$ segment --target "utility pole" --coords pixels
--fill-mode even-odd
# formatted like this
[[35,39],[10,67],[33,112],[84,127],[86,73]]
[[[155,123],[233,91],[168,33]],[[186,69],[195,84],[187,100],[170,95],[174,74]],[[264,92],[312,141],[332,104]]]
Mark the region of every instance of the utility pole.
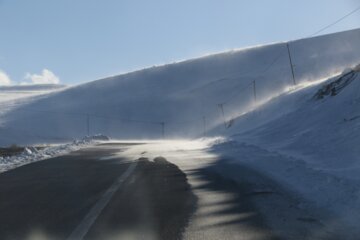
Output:
[[164,140],[165,136],[165,122],[161,122],[160,125],[161,123],[162,133],[162,137]]
[[227,128],[226,123],[226,121],[224,111],[223,105],[225,104],[222,103],[218,105],[220,107],[224,122],[225,130]]
[[256,90],[256,80],[254,80],[253,83],[253,89],[254,99],[255,105],[257,101]]
[[87,114],[87,136],[90,136],[90,116],[91,115]]
[[292,75],[294,86],[296,86],[296,82],[295,77],[292,59],[290,49],[289,43],[286,43],[288,53],[290,66],[291,68]]

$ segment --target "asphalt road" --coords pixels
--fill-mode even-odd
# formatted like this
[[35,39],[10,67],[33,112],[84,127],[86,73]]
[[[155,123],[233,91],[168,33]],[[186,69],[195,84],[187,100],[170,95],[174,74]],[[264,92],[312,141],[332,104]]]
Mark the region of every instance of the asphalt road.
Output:
[[247,189],[240,187],[209,172],[200,170],[185,174],[179,167],[163,157],[157,156],[148,157],[145,151],[139,154],[141,156],[118,154],[137,145],[133,143],[109,143],[77,151],[67,155],[34,163],[0,174],[0,239],[5,240],[27,239],[31,240],[54,239],[165,239],[275,239],[255,210],[254,206],[246,199]]

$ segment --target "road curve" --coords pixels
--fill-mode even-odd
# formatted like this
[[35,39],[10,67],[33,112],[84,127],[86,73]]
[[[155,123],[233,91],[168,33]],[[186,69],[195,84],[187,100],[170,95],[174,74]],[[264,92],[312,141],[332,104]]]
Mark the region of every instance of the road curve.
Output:
[[68,240],[95,239],[167,239],[274,239],[249,201],[240,197],[243,190],[233,183],[201,170],[184,173],[171,161],[167,160],[166,151],[163,157],[148,154],[141,150],[138,155],[127,155],[125,151],[139,145],[135,143],[108,143],[77,151],[70,154],[31,164],[0,174],[0,239],[7,240],[64,239]]

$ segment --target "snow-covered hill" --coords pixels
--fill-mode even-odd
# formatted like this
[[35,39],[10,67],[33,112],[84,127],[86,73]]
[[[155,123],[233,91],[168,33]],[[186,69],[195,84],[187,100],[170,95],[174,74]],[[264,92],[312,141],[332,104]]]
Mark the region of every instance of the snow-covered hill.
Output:
[[[154,67],[91,82],[36,98],[3,104],[0,114],[0,145],[37,143],[68,140],[74,138],[80,138],[87,134],[102,133],[117,138],[161,138],[163,134],[167,137],[196,137],[222,124],[224,120],[229,120],[254,107],[253,84],[255,79],[257,104],[281,92],[293,85],[288,53],[287,43],[277,43],[268,45],[227,52],[162,66]],[[315,81],[343,70],[360,62],[360,49],[357,44],[360,40],[360,29],[345,32],[289,42],[290,53],[292,57],[297,84]]]
[[233,125],[229,128],[220,129],[214,129],[214,132],[220,132],[224,129],[224,135],[230,136],[238,141],[249,143],[301,158],[305,158],[313,167],[330,170],[342,168],[342,174],[360,179],[357,173],[360,166],[358,159],[360,155],[360,150],[357,146],[360,141],[360,70],[353,70],[332,78],[324,82],[286,92],[278,96],[253,110],[235,119]]
[[[318,83],[314,82],[308,85],[284,92],[254,109],[234,119],[233,124],[227,129],[222,125],[212,131],[228,136],[225,142],[213,146],[213,152],[232,163],[252,168],[265,174],[283,185],[297,196],[299,202],[297,207],[301,209],[310,209],[314,217],[326,227],[326,231],[339,234],[344,239],[357,239],[360,232],[356,229],[360,214],[360,173],[359,149],[360,137],[360,70],[359,67]],[[236,179],[236,175],[226,172],[226,177]]]
[[[35,96],[24,96],[1,100],[1,95],[4,91],[0,89],[0,146],[62,142],[98,133],[121,139],[195,138],[205,136],[223,136],[225,141],[214,145],[209,151],[221,160],[227,159],[236,165],[245,165],[266,174],[295,193],[300,199],[297,208],[314,209],[313,213],[322,221],[321,211],[329,212],[326,224],[330,232],[342,231],[352,238],[360,233],[355,231],[360,214],[360,173],[360,147],[360,74],[357,66],[360,62],[360,29],[350,31],[284,43],[279,43],[226,52],[181,62],[141,70]],[[222,173],[236,180],[236,171]],[[292,59],[295,79],[292,74],[289,58],[289,52]]]
[[32,84],[30,85],[16,85],[4,86],[0,86],[0,103],[10,101],[17,100],[23,98],[29,97],[46,94],[57,90],[63,89],[67,86],[59,84]]

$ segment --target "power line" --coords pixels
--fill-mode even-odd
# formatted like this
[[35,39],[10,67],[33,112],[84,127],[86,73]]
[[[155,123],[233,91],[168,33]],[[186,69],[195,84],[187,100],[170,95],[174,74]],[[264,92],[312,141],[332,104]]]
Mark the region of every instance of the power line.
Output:
[[23,137],[24,136],[35,137],[45,141],[50,140],[54,140],[65,141],[72,140],[72,138],[67,138],[55,136],[50,136],[40,135],[37,133],[31,133],[27,128],[27,130],[16,127],[16,128],[5,126],[7,127],[0,127],[0,131],[12,131],[12,135],[14,132],[21,133]]
[[143,120],[138,119],[124,118],[113,116],[95,115],[97,114],[81,113],[82,112],[75,113],[63,111],[58,111],[42,109],[33,109],[17,108],[19,109],[14,109],[13,112],[28,112],[32,113],[35,112],[53,114],[64,115],[81,117],[92,118],[100,118],[117,121],[130,122],[138,123],[151,124],[159,124],[163,123],[161,121],[157,121]]
[[[251,82],[244,86],[245,85],[241,85],[237,87],[234,88],[237,89],[241,89],[239,90],[229,97],[224,101],[221,103],[219,104],[224,105],[230,103],[234,98],[240,95],[240,93],[244,92],[245,91],[251,86],[253,85],[253,81],[251,81]],[[218,103],[217,105],[219,105]]]
[[340,22],[353,14],[360,10],[360,6],[358,7],[349,13],[340,18],[339,19],[324,27],[314,33],[308,36],[311,37],[312,37],[319,34],[320,33],[329,28]]
[[[63,112],[47,110],[36,110],[32,109],[31,111],[58,114],[77,116],[86,116],[87,124],[87,134],[90,135],[90,117],[97,118],[101,118],[116,121],[132,122],[137,123],[162,125],[162,134],[164,138],[165,132],[165,122],[157,121],[149,121],[141,119],[117,118],[118,117],[101,116],[92,114],[84,113],[77,113]],[[257,78],[265,73],[272,68],[277,61],[281,58],[284,53],[282,52],[277,56],[259,73],[257,77],[250,78],[251,82],[247,85],[243,86],[243,84],[239,85],[240,90],[223,102],[217,105],[221,108],[221,111],[226,125],[224,109],[224,105],[228,104],[234,98],[246,90],[251,86],[253,86],[255,102],[257,97],[256,94],[256,87],[255,82]],[[312,37],[320,33],[333,26],[352,15],[360,10],[360,6],[338,19],[322,28],[309,36]],[[294,84],[296,84],[291,56],[290,57],[289,43],[286,43],[290,60],[290,64],[292,68],[292,73]],[[236,75],[240,73],[243,75],[251,73],[253,70],[248,71],[244,72],[233,73],[232,75]],[[196,122],[195,121],[173,122],[173,124],[184,124],[192,122]],[[206,133],[206,122],[205,117],[203,117],[204,125],[204,136]],[[16,109],[19,111],[30,111],[24,109]],[[211,84],[219,81],[217,80],[209,84]],[[227,78],[223,78],[222,80],[227,80]]]
[[[247,85],[243,86],[242,84],[239,86],[240,90],[221,103],[223,104],[227,104],[230,102],[237,96],[241,93],[248,89],[251,85],[252,87],[254,83],[252,83],[258,79],[258,78],[264,74],[273,67],[273,65],[286,53],[282,52],[276,56],[272,61],[261,70],[259,74],[255,77],[250,78],[250,82]],[[235,87],[236,89],[238,88],[236,87]]]
[[260,76],[267,72],[270,68],[271,69],[274,64],[281,58],[284,53],[282,51],[279,55],[278,54],[276,58],[274,58],[274,60],[266,67],[265,67],[259,75]]
[[[349,13],[345,15],[337,20],[326,26],[317,31],[308,37],[310,37],[314,36],[322,32],[340,22],[360,10],[360,6],[356,8]],[[276,56],[272,62],[264,68],[258,76],[260,76],[262,75],[272,68],[275,63],[282,57],[283,53],[282,52],[277,56]],[[252,83],[247,86],[246,86],[239,91],[241,92],[238,92],[232,96],[222,103],[222,104],[226,104],[231,101],[231,100],[249,87],[249,85],[253,84],[253,81],[255,81],[255,78],[252,78]],[[290,63],[292,72],[292,76],[294,84],[295,86],[296,84],[294,73],[293,65],[290,54],[289,46],[289,42],[286,43],[286,44],[290,60]]]
[[150,121],[134,119],[127,118],[123,118],[111,117],[98,115],[92,114],[87,114],[91,117],[96,118],[106,119],[109,120],[118,121],[127,122],[138,123],[149,124],[160,125],[163,123],[160,121]]

